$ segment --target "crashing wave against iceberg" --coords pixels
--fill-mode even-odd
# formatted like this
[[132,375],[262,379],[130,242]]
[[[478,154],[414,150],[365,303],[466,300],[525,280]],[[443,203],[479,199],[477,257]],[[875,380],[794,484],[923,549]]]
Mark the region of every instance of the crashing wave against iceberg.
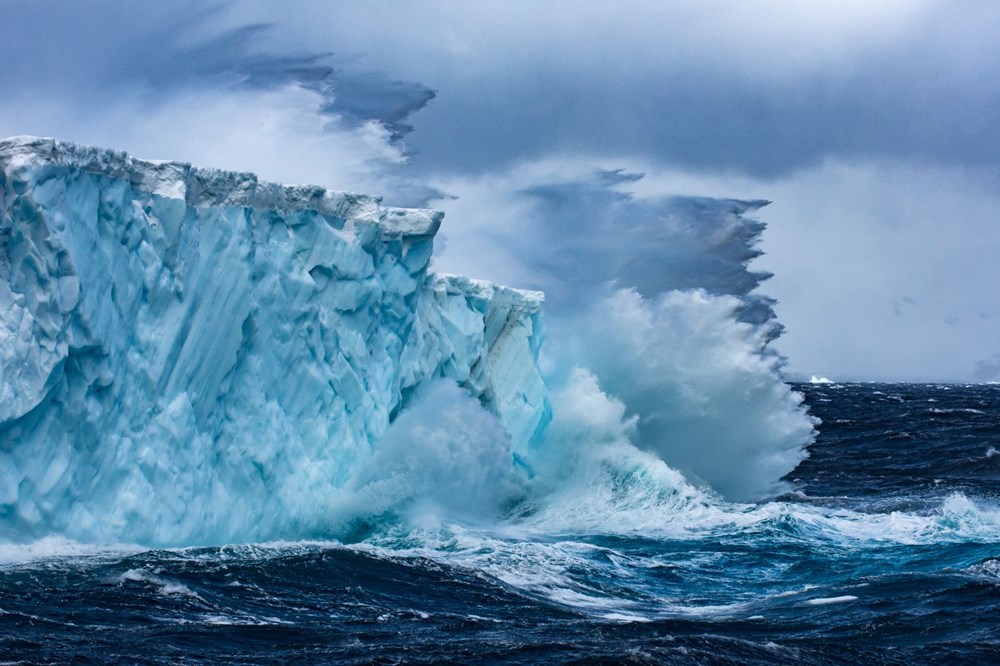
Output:
[[[745,496],[770,490],[800,459],[813,427],[795,395],[779,380],[776,357],[761,353],[771,336],[767,328],[739,321],[740,298],[687,290],[648,300],[624,288],[603,305],[608,324],[594,333],[604,349],[574,362],[596,370],[552,371],[562,378],[553,406],[539,367],[541,295],[427,270],[441,213],[385,207],[374,197],[260,182],[254,175],[137,160],[123,153],[28,137],[0,141],[0,522],[4,541],[26,541],[53,534],[80,540],[175,545],[334,535],[352,512],[392,510],[393,503],[432,498],[459,508],[504,506],[536,487],[550,489],[578,459],[610,459],[578,452],[644,445],[670,464],[672,447],[718,457],[725,474],[699,474],[724,494],[729,484]],[[732,393],[747,417],[723,428],[728,404],[709,404],[721,390]],[[700,435],[715,430],[736,441],[729,452],[706,446]],[[632,385],[611,376],[616,362],[634,378]],[[733,343],[736,351],[721,359],[716,348]],[[761,460],[750,470],[726,461]],[[648,344],[677,347],[665,356]],[[598,380],[625,400],[602,393]],[[716,341],[698,352],[699,339]],[[674,384],[657,381],[675,372]],[[607,346],[619,344],[617,361]]]

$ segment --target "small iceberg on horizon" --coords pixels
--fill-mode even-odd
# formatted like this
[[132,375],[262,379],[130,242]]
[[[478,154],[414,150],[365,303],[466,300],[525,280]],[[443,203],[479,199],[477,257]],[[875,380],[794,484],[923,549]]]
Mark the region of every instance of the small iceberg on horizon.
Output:
[[810,384],[834,384],[835,382],[826,377],[814,375],[812,375],[809,381]]

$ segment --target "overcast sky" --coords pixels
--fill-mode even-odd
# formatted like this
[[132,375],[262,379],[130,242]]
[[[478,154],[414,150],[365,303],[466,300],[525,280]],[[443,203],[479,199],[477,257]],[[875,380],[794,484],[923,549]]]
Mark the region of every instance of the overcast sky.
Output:
[[[956,381],[1000,380],[1000,3],[991,1],[630,2],[264,2],[45,2],[0,0],[0,135],[35,134],[124,149],[138,156],[259,172],[264,178],[380,193],[391,203],[441,206],[448,212],[439,267],[515,283],[532,281],[518,257],[536,250],[497,230],[537,213],[539,194],[572,188],[579,201],[636,205],[672,194],[773,200],[755,215],[768,224],[754,268],[776,274],[758,289],[774,298],[786,333],[777,342],[793,378]],[[551,229],[574,231],[566,220]]]

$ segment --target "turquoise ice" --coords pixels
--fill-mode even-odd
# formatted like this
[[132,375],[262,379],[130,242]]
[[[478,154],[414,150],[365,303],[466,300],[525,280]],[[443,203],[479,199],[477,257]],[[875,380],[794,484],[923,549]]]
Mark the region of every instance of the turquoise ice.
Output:
[[509,435],[512,455],[525,452],[548,418],[547,396],[537,368],[541,296],[427,270],[441,213],[385,207],[374,197],[260,182],[253,174],[198,169],[186,164],[141,161],[120,153],[27,136],[0,142],[0,520],[4,540],[28,540],[54,533],[85,541],[126,541],[169,545],[256,540],[323,533],[334,493],[372,450],[418,386],[435,378],[451,378],[497,417]]

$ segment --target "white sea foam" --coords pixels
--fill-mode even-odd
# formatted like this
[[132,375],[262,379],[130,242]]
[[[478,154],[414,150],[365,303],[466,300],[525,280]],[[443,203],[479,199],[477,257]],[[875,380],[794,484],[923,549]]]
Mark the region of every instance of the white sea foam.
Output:
[[852,595],[841,595],[843,596],[810,599],[804,602],[807,605],[817,606],[826,605],[846,603],[856,601],[859,597]]
[[968,567],[963,571],[972,577],[1000,585],[1000,560],[996,559],[989,559],[980,563]]
[[644,623],[651,622],[653,619],[641,615],[617,612],[612,612],[602,615],[603,619],[613,622],[620,623]]
[[819,586],[817,585],[808,584],[796,589],[791,590],[787,590],[773,595],[774,598],[782,598],[787,597],[796,596],[804,592],[807,592],[811,590],[815,589]]
[[143,569],[128,569],[111,582],[121,584],[129,582],[144,583],[156,586],[158,594],[165,596],[183,596],[204,601],[201,596],[183,584],[163,577],[157,573]]
[[126,555],[144,552],[146,548],[133,544],[95,544],[83,543],[62,537],[53,537],[49,536],[22,544],[0,543],[0,565],[5,565],[29,563],[47,559],[58,560],[77,558],[116,558]]
[[983,410],[972,408],[951,408],[947,409],[931,408],[927,412],[934,414],[985,414]]

